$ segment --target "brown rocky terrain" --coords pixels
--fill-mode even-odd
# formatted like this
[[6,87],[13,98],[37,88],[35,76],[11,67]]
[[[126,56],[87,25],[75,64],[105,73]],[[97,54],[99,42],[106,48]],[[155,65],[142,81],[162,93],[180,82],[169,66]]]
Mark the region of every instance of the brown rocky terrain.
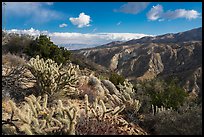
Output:
[[[111,70],[123,75],[128,79],[132,81],[137,80],[142,80],[151,79],[155,77],[160,76],[166,78],[170,76],[174,76],[178,77],[181,81],[180,85],[184,86],[185,90],[189,92],[193,92],[196,96],[202,89],[202,38],[202,28],[199,28],[188,31],[175,34],[168,34],[160,36],[152,37],[145,37],[137,40],[133,40],[126,42],[121,43],[111,46],[105,46],[102,48],[94,48],[75,51],[77,54],[85,56],[96,63],[105,66]],[[146,39],[147,41],[143,40]]]

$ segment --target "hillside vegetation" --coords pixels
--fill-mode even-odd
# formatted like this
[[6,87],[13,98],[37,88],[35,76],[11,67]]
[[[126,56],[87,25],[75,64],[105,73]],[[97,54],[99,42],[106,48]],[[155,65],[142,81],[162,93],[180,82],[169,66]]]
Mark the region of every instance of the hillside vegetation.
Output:
[[[2,135],[97,135],[169,135],[202,135],[202,107],[201,98],[190,98],[183,88],[178,85],[176,79],[172,78],[167,81],[156,78],[150,81],[137,81],[132,83],[122,76],[115,73],[107,72],[104,68],[94,71],[91,64],[89,70],[81,62],[73,61],[71,52],[52,43],[47,36],[42,35],[35,39],[29,38],[27,43],[22,45],[23,50],[18,49],[19,42],[10,43],[11,39],[4,39],[2,61],[2,125]],[[11,51],[14,49],[4,47],[5,45],[10,46],[16,46],[17,50]],[[21,42],[21,39],[16,40]],[[23,36],[16,36],[20,38]]]

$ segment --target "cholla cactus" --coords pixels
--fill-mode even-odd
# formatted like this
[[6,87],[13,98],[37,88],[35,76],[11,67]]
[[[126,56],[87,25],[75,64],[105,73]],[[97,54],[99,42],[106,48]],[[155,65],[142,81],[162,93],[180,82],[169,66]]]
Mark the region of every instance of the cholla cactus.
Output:
[[135,94],[135,90],[134,92],[133,85],[131,83],[126,80],[125,80],[123,85],[120,84],[120,82],[118,86],[117,86],[120,90],[120,92],[129,94],[130,96],[134,96]]
[[168,108],[166,108],[163,106],[160,107],[160,108],[157,106],[152,105],[152,114],[154,115],[158,113],[160,113],[166,111],[172,111],[173,110],[172,107]]
[[135,91],[133,89],[133,85],[127,81],[124,82],[124,85],[119,84],[118,86],[119,90],[119,91],[115,88],[113,88],[113,85],[106,81],[102,83],[104,83],[105,87],[106,86],[109,90],[111,86],[112,88],[110,89],[114,89],[114,93],[112,94],[108,94],[106,95],[109,100],[109,103],[113,106],[118,106],[125,105],[125,109],[126,111],[130,111],[134,113],[137,113],[139,110],[141,106],[141,105],[140,101],[136,99],[135,95]]
[[68,88],[71,87],[72,87],[76,85],[78,79],[76,78],[78,77],[77,72],[79,69],[79,67],[78,66],[74,66],[71,62],[66,68],[61,66],[63,65],[62,64],[58,65],[53,60],[49,59],[48,58],[45,62],[43,58],[40,59],[38,55],[37,54],[36,58],[31,58],[28,64],[27,65],[29,69],[35,77],[37,80],[37,82],[42,92],[52,96],[52,95],[60,93],[62,93],[75,94]]
[[103,100],[96,98],[96,99],[93,103],[93,104],[88,101],[88,95],[85,95],[85,115],[81,115],[76,127],[77,131],[77,134],[82,135],[142,135],[147,133],[143,131],[138,128],[138,126],[132,123],[128,122],[120,115],[118,114],[120,113],[125,109],[125,105],[114,107],[109,107],[107,102],[106,104]]
[[14,117],[18,119],[18,120],[15,124],[19,131],[23,132],[25,134],[29,135],[38,134],[42,134],[42,135],[59,133],[64,134],[75,134],[75,126],[77,122],[76,123],[78,109],[74,106],[70,106],[64,107],[61,100],[58,100],[57,105],[54,106],[50,108],[47,107],[48,96],[46,94],[42,100],[40,95],[37,99],[34,95],[30,95],[29,97],[25,97],[26,102],[24,104],[21,108],[17,107],[15,103],[11,100],[10,103]]
[[86,104],[85,111],[87,116],[90,117],[97,118],[99,120],[104,119],[106,115],[112,115],[114,116],[120,113],[121,112],[125,109],[125,105],[114,107],[116,108],[107,108],[107,107],[103,101],[104,100],[99,100],[97,97],[95,100],[93,103],[94,104],[90,104],[88,100],[88,95],[85,95],[85,106]]

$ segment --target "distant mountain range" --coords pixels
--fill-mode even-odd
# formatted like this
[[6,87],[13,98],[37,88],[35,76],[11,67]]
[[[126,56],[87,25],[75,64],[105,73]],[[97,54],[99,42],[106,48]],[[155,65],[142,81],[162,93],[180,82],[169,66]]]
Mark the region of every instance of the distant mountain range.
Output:
[[202,27],[201,27],[199,28],[198,28],[187,31],[173,34],[174,33],[170,33],[166,34],[153,37],[144,37],[140,39],[132,40],[122,43],[125,45],[127,44],[128,45],[138,43],[176,43],[180,42],[195,41],[202,41]]
[[113,42],[93,48],[78,50],[74,51],[74,54],[82,55],[92,61],[120,74],[121,74],[131,81],[140,80],[145,80],[160,76],[160,77],[167,78],[170,76],[175,76],[181,78],[180,84],[184,87],[186,91],[190,92],[194,95],[200,94],[202,90],[202,27],[187,31],[174,34],[168,34],[152,37],[144,37],[140,39],[135,39],[128,41],[124,42],[118,41]]
[[162,35],[154,36],[155,37],[150,36],[146,36],[139,39],[134,39],[127,41],[115,41],[99,46],[93,48],[104,48],[118,46],[130,45],[140,43],[176,43],[180,42],[195,41],[202,41],[202,27],[201,27],[199,28],[198,28],[190,30],[184,32],[176,33],[170,33]]

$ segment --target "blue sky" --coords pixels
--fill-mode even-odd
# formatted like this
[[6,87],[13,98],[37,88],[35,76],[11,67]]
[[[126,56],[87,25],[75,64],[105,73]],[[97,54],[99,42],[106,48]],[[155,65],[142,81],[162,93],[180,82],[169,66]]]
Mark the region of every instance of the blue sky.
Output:
[[[202,26],[202,2],[130,2],[131,3],[123,2],[53,2],[32,2],[28,3],[22,2],[6,2],[6,29],[11,31],[12,30],[18,32],[30,32],[36,33],[44,31],[54,37],[53,39],[58,44],[64,44],[56,40],[59,35],[61,36],[61,41],[63,41],[62,37],[66,37],[65,39],[73,42],[67,43],[68,44],[82,44],[95,45],[117,40],[128,40],[134,38],[139,38],[146,35],[158,35],[168,33],[174,33],[188,30]],[[100,34],[101,42],[83,43],[74,43],[73,36],[79,35],[83,38],[82,34],[90,34],[93,39],[98,37],[94,35]],[[2,21],[4,28],[4,14]],[[109,36],[104,38],[104,34]],[[90,37],[89,35],[85,37]],[[92,40],[90,39],[86,41]]]

